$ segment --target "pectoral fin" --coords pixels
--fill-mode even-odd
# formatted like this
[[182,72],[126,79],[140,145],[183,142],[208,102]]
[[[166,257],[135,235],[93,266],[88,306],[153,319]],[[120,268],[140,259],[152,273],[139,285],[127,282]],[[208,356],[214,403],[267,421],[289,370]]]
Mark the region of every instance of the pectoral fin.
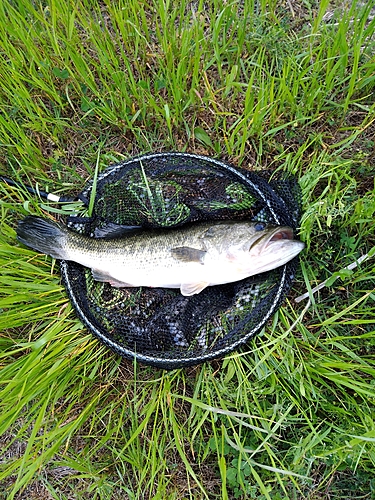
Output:
[[134,285],[127,283],[122,282],[117,280],[111,276],[97,269],[91,269],[92,275],[94,280],[101,282],[108,282],[111,286],[119,288],[122,287],[133,287]]
[[180,290],[182,295],[187,296],[191,296],[199,293],[209,285],[209,283],[207,282],[196,282],[194,283],[185,283],[181,285]]
[[206,253],[205,251],[189,247],[178,247],[170,249],[172,253],[173,257],[182,262],[197,262],[203,265],[204,263],[204,258]]

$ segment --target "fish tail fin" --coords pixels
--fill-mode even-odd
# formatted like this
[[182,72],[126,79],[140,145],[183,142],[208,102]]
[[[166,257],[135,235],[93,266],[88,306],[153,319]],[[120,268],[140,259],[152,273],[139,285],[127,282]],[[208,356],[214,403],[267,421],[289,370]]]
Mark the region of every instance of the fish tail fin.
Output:
[[56,259],[67,259],[65,247],[68,235],[67,230],[55,222],[36,216],[27,216],[26,218],[19,222],[17,229],[17,239],[22,243],[32,248],[37,251],[51,256]]

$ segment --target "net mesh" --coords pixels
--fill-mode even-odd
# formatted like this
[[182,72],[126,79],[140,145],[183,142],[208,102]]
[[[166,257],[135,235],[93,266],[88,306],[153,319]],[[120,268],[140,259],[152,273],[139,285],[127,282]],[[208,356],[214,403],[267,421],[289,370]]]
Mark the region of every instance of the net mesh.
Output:
[[[89,269],[70,261],[61,261],[63,280],[71,300],[80,318],[93,334],[120,355],[160,368],[169,369],[198,364],[221,356],[235,349],[255,335],[275,312],[290,289],[298,263],[298,257],[285,265],[272,271],[230,284],[208,287],[199,294],[188,297],[182,296],[179,290],[156,288],[116,288],[107,283],[95,281]],[[297,228],[300,216],[301,197],[299,187],[293,176],[275,177],[271,182],[269,173],[255,174],[207,157],[178,153],[160,153],[141,156],[110,167],[98,178],[96,186],[89,184],[79,197],[87,204],[91,195],[95,196],[93,218],[70,217],[68,224],[72,229],[93,237],[105,237],[110,229],[112,234],[138,227],[146,228],[175,227],[197,221],[232,220],[254,220]]]

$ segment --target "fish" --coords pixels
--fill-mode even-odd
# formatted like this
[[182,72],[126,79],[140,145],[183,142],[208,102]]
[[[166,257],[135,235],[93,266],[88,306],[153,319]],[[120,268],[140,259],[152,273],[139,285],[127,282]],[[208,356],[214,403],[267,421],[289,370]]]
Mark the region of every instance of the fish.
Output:
[[17,238],[21,243],[52,258],[73,261],[91,269],[94,280],[110,283],[113,287],[142,287],[179,288],[182,295],[189,296],[200,293],[205,287],[235,282],[273,269],[283,265],[299,254],[304,248],[304,243],[294,238],[293,229],[289,227],[268,225],[262,222],[250,221],[220,221],[202,222],[174,228],[133,232],[126,236],[111,238],[95,238],[82,235],[55,221],[37,216],[28,216],[18,223]]

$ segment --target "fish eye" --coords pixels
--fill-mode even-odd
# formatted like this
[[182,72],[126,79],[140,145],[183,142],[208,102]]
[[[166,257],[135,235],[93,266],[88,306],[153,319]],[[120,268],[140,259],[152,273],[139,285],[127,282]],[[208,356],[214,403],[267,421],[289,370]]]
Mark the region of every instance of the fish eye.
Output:
[[259,222],[254,226],[254,229],[257,231],[263,231],[265,229],[266,225],[265,223]]

